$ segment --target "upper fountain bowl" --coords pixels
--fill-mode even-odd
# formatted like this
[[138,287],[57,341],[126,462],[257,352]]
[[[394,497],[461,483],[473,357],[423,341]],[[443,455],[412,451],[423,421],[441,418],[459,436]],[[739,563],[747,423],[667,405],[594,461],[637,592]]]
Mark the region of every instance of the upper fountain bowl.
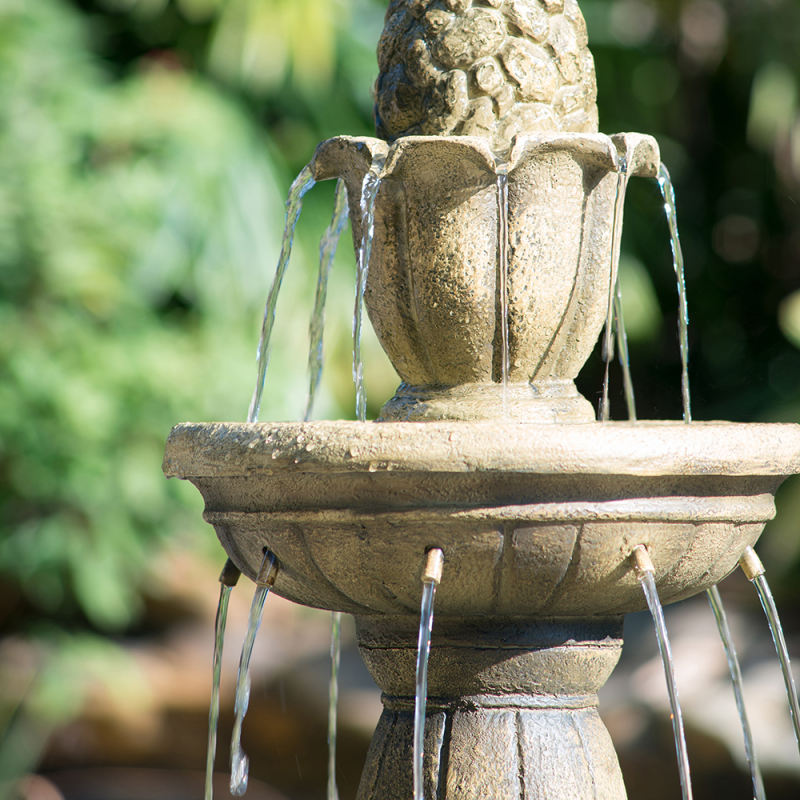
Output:
[[418,609],[420,570],[425,549],[436,545],[444,550],[446,566],[437,599],[437,615],[506,618],[609,616],[641,609],[645,603],[628,556],[637,543],[647,545],[655,565],[658,591],[666,603],[689,596],[723,580],[774,513],[773,493],[785,476],[800,471],[800,426],[721,423],[603,423],[564,425],[473,422],[386,423],[318,422],[185,424],[176,427],[169,437],[164,465],[166,475],[192,480],[206,499],[206,520],[213,524],[226,551],[250,578],[255,575],[267,546],[282,562],[275,591],[302,604],[363,614],[412,614]]
[[[621,165],[626,165],[628,175],[655,177],[660,163],[657,142],[645,135],[549,132],[516,138],[507,159],[498,163],[485,138],[414,136],[398,139],[392,146],[373,138],[336,137],[320,144],[311,165],[316,180],[340,177],[347,183],[354,240],[358,250],[363,238],[361,199],[365,173],[372,167],[382,174],[374,211],[374,232],[365,299],[374,329],[403,382],[396,396],[383,408],[382,419],[503,419],[530,422],[594,420],[591,405],[577,393],[573,381],[591,352],[605,321],[611,274],[614,215]],[[502,403],[503,324],[507,324],[507,382]],[[507,180],[507,194],[498,188],[498,180]]]

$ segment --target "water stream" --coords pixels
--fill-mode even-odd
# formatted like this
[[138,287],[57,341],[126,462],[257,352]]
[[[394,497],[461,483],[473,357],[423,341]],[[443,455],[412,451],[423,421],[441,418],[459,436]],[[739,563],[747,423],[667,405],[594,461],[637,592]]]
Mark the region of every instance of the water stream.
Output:
[[245,794],[249,776],[249,761],[241,745],[242,725],[249,704],[250,686],[249,666],[267,595],[277,576],[278,562],[274,555],[266,550],[256,581],[257,585],[250,609],[248,626],[241,653],[238,670],[234,708],[235,716],[231,744],[231,767],[230,788],[231,794],[238,796]]
[[443,562],[443,555],[441,549],[431,549],[426,556],[426,562],[422,577],[423,588],[422,593],[416,669],[416,684],[413,747],[413,792],[414,800],[424,800],[424,739],[428,683],[427,679],[436,585],[440,582]]
[[688,367],[689,350],[688,343],[688,328],[689,322],[684,269],[684,263],[677,222],[676,202],[674,188],[667,167],[661,162],[657,180],[664,203],[664,208],[669,229],[674,272],[676,277],[679,305],[678,323],[680,352],[682,368],[681,377],[683,412],[683,418],[686,423],[691,423],[691,409]]
[[500,304],[499,314],[500,318],[501,344],[501,380],[503,387],[503,402],[504,410],[507,403],[507,388],[509,379],[510,363],[509,323],[508,318],[509,299],[508,294],[508,275],[509,263],[508,259],[509,241],[508,216],[509,201],[508,192],[508,165],[504,164],[497,167],[497,185],[498,237],[498,292]]
[[308,363],[309,383],[307,400],[304,416],[305,422],[310,419],[323,368],[323,338],[328,281],[340,237],[348,218],[348,200],[346,186],[342,179],[337,179],[332,217],[329,225],[321,238],[319,250],[319,269],[313,309],[309,327],[309,350]]
[[738,658],[725,611],[719,591],[716,585],[707,590],[708,599],[714,614],[718,629],[725,653],[731,678],[734,695],[743,735],[745,752],[752,779],[754,800],[766,800],[766,795],[762,777],[755,750],[753,737],[745,707],[743,691],[743,681]]
[[618,278],[616,296],[614,302],[615,326],[619,359],[623,378],[624,394],[628,419],[632,421],[637,420],[634,390],[630,367],[630,361],[627,334],[624,321],[622,299],[622,289],[620,280]]
[[797,743],[800,749],[800,708],[787,647],[780,620],[769,585],[766,579],[764,566],[752,547],[747,547],[738,563],[748,579],[755,587],[761,604],[768,621],[775,648],[779,659],[789,703],[791,719]]
[[361,242],[358,251],[355,306],[353,328],[353,375],[356,391],[356,415],[358,420],[366,421],[366,392],[364,382],[361,346],[364,301],[374,234],[374,217],[375,205],[382,178],[382,170],[386,159],[382,156],[376,156],[363,180],[360,202],[361,220]]
[[265,307],[257,353],[257,378],[247,417],[247,422],[254,422],[258,420],[264,387],[266,371],[269,359],[270,343],[273,328],[278,297],[291,253],[295,230],[302,208],[302,197],[316,184],[309,164],[299,174],[291,186],[286,203],[285,225],[280,253],[273,282],[269,292]]
[[693,795],[683,719],[674,672],[672,654],[662,608],[656,587],[654,567],[645,546],[639,545],[632,554],[635,561],[637,576],[641,584],[654,624],[666,680],[671,709],[671,718],[676,749],[683,800],[692,800]]
[[782,627],[775,603],[765,575],[761,574],[753,579],[761,604],[767,618],[774,643],[779,659],[787,693],[791,718],[798,746],[800,749],[800,709],[796,687],[792,672],[788,651]]
[[327,800],[338,800],[339,795],[336,780],[336,749],[339,682],[339,672],[341,656],[341,612],[332,612],[331,619],[331,641],[330,645],[331,669],[329,688],[328,733],[328,767]]
[[229,558],[225,564],[219,578],[220,584],[220,593],[215,622],[215,635],[212,668],[212,689],[209,710],[205,783],[204,800],[213,800],[213,774],[215,761],[220,704],[220,692],[221,670],[228,606],[231,592],[238,581],[240,572]]
[[600,408],[599,414],[601,421],[608,421],[610,417],[609,388],[609,380],[610,364],[614,357],[613,333],[615,314],[615,306],[618,296],[618,270],[624,211],[624,204],[628,181],[627,162],[625,154],[618,154],[618,173],[611,238],[610,271],[610,276],[607,313],[601,351],[605,365]]

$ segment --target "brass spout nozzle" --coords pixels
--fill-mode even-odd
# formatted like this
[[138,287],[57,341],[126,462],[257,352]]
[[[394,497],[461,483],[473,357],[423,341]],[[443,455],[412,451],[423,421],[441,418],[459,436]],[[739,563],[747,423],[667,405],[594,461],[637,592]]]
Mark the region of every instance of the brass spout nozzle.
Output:
[[264,548],[264,558],[255,581],[258,586],[271,588],[274,584],[279,570],[279,563],[277,557],[269,549]]
[[758,556],[752,547],[748,546],[743,553],[739,560],[739,565],[742,570],[749,581],[753,581],[758,577],[765,574],[765,569],[763,564]]
[[630,556],[634,564],[634,567],[638,574],[648,573],[655,574],[655,568],[646,545],[639,544],[633,549]]
[[422,575],[422,583],[433,583],[437,585],[441,582],[444,559],[443,551],[439,548],[432,548],[426,552],[426,559]]
[[241,574],[241,572],[231,559],[227,559],[219,577],[219,582],[228,587],[235,587]]

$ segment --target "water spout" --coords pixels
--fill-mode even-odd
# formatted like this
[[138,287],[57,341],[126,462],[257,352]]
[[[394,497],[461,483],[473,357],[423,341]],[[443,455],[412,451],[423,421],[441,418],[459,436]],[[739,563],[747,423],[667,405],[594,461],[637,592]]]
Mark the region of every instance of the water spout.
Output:
[[328,731],[328,765],[327,800],[338,800],[339,796],[336,779],[336,757],[337,725],[339,682],[339,672],[341,656],[341,612],[331,612],[331,640],[330,645],[331,667],[329,686]]
[[676,202],[674,189],[668,169],[662,162],[659,167],[657,182],[663,198],[665,212],[670,234],[670,243],[677,286],[679,305],[678,323],[680,352],[682,368],[681,377],[683,416],[685,422],[690,423],[692,419],[688,367],[689,352],[688,339],[688,329],[689,321],[683,257],[677,222]]
[[425,720],[426,716],[428,663],[433,619],[433,607],[436,587],[441,581],[444,559],[442,549],[434,548],[427,552],[422,577],[423,590],[422,594],[416,670],[416,686],[413,749],[413,780],[414,800],[424,800],[424,780],[423,773]]
[[744,703],[743,682],[740,666],[721,596],[716,585],[707,590],[708,599],[714,614],[720,636],[725,652],[732,683],[734,695],[743,735],[746,758],[750,770],[754,796],[754,800],[765,800],[766,796],[762,777],[755,750],[752,732]]
[[767,618],[773,640],[780,663],[788,699],[791,718],[796,740],[800,750],[800,707],[795,683],[783,630],[774,600],[768,583],[766,579],[764,566],[752,547],[748,547],[743,554],[739,563],[742,570],[748,579],[755,587],[762,607]]
[[671,650],[662,608],[655,583],[655,568],[645,545],[637,545],[631,554],[637,576],[642,586],[650,612],[654,622],[660,653],[664,669],[671,709],[671,718],[676,749],[683,800],[693,800],[690,771],[683,719],[674,672]]
[[215,640],[212,666],[212,688],[209,711],[207,750],[206,759],[205,789],[204,796],[205,800],[213,800],[213,774],[216,751],[218,724],[220,707],[220,690],[222,658],[228,607],[230,595],[241,574],[237,567],[228,558],[219,577],[220,587],[220,593],[215,622]]
[[265,550],[263,560],[256,581],[257,585],[252,602],[249,616],[248,627],[243,645],[239,663],[234,709],[235,717],[231,743],[231,767],[230,790],[233,795],[240,796],[246,793],[249,775],[249,761],[241,746],[242,725],[249,704],[250,686],[249,668],[256,636],[260,625],[264,604],[268,594],[276,579],[279,567],[276,557],[269,550]]
[[328,281],[340,237],[348,218],[348,201],[346,185],[342,179],[337,179],[333,210],[331,220],[320,241],[319,254],[319,270],[314,305],[309,326],[309,351],[308,362],[309,384],[304,420],[309,420],[313,411],[313,407],[323,368],[323,339]]
[[601,421],[608,421],[610,417],[609,388],[609,378],[610,364],[614,357],[613,333],[616,299],[618,295],[618,268],[624,213],[624,205],[628,179],[627,168],[628,170],[626,154],[618,154],[618,169],[617,188],[615,198],[613,224],[611,238],[610,275],[606,320],[603,336],[602,347],[602,357],[605,363],[600,410],[599,414]]
[[363,180],[360,202],[361,220],[361,241],[358,251],[356,290],[353,329],[353,374],[356,390],[356,417],[361,421],[366,421],[366,396],[361,348],[364,296],[366,288],[374,234],[374,225],[375,205],[382,178],[382,171],[385,159],[379,156],[375,158]]
[[634,389],[631,373],[627,334],[623,313],[622,292],[621,280],[617,278],[616,296],[614,302],[614,310],[618,355],[623,378],[623,386],[627,412],[629,421],[637,420]]
[[507,402],[507,390],[510,368],[509,315],[508,280],[509,260],[508,256],[509,240],[508,213],[509,206],[508,187],[508,164],[498,165],[497,172],[497,202],[498,224],[498,276],[499,316],[501,339],[501,360],[500,379],[503,386],[503,404],[505,413]]
[[257,353],[257,379],[248,412],[247,421],[253,422],[258,420],[268,363],[271,337],[274,325],[277,302],[285,272],[289,262],[293,243],[295,229],[302,209],[302,197],[316,184],[309,164],[298,175],[290,189],[286,203],[285,225],[280,253],[273,282],[269,292],[265,307]]

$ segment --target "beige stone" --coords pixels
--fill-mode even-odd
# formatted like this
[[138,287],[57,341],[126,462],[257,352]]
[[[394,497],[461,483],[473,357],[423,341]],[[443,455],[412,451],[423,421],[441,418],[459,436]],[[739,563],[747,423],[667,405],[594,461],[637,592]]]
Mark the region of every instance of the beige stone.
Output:
[[267,547],[277,555],[281,565],[273,591],[300,603],[355,613],[362,657],[384,693],[385,709],[368,757],[357,800],[406,800],[410,795],[414,671],[421,571],[429,547],[442,548],[445,566],[437,594],[429,676],[429,713],[426,725],[426,779],[430,797],[624,800],[625,791],[613,747],[596,711],[597,693],[615,666],[621,646],[621,616],[646,605],[629,556],[637,544],[648,546],[660,595],[666,603],[700,591],[728,575],[774,513],[773,493],[786,475],[800,471],[800,426],[721,423],[625,423],[535,424],[461,422],[361,423],[352,422],[183,424],[171,432],[164,461],[166,475],[191,480],[205,497],[205,514],[232,559],[252,579]]
[[[481,130],[493,152],[506,155],[513,145],[513,136],[555,131],[596,132],[598,128],[593,60],[588,45],[584,20],[575,0],[500,0],[480,5],[464,0],[449,0],[443,4],[424,0],[391,3],[378,49],[380,72],[376,85],[375,117],[378,135],[391,141],[411,135],[463,135],[475,132],[476,103],[483,107]],[[488,89],[482,80],[467,81],[487,59],[493,59],[501,70]],[[566,91],[580,101],[566,114],[555,99]],[[531,115],[525,105],[532,101],[547,103],[550,112]],[[454,93],[454,85],[465,90]],[[491,119],[484,110],[491,109]]]
[[[204,496],[206,519],[237,566],[254,579],[266,547],[280,560],[275,592],[305,605],[354,613],[363,658],[384,695],[384,709],[364,769],[357,800],[410,800],[411,788],[414,682],[422,572],[429,548],[441,548],[445,563],[437,592],[429,672],[424,771],[425,797],[447,800],[625,800],[625,790],[614,749],[597,711],[597,694],[620,657],[622,616],[646,607],[630,554],[644,544],[654,565],[656,585],[665,603],[699,592],[725,578],[774,514],[773,494],[785,476],[800,472],[800,426],[709,423],[599,423],[573,382],[604,326],[612,277],[612,222],[623,162],[630,176],[655,177],[660,161],[656,142],[644,134],[597,134],[596,83],[583,18],[575,0],[391,0],[378,52],[376,119],[379,138],[336,137],[320,144],[311,165],[316,180],[342,178],[347,183],[354,242],[361,244],[361,189],[368,170],[381,173],[365,301],[376,333],[403,381],[377,423],[179,424],[168,438],[164,472],[193,482]],[[501,188],[507,177],[507,273],[502,268]],[[508,376],[502,376],[504,319],[508,327]]]
[[611,270],[611,239],[619,153],[626,153],[630,175],[654,176],[660,163],[656,141],[640,134],[597,134],[553,133],[517,138],[502,169],[508,172],[508,281],[509,385],[500,392],[502,349],[498,246],[498,164],[485,139],[477,137],[405,137],[388,148],[378,139],[339,137],[321,143],[311,165],[318,180],[341,176],[347,181],[354,240],[361,242],[360,201],[362,180],[374,156],[387,158],[375,210],[375,232],[365,300],[373,326],[404,384],[382,413],[387,420],[507,418],[523,421],[587,421],[595,418],[590,404],[576,393],[573,381],[590,354],[605,320]]

